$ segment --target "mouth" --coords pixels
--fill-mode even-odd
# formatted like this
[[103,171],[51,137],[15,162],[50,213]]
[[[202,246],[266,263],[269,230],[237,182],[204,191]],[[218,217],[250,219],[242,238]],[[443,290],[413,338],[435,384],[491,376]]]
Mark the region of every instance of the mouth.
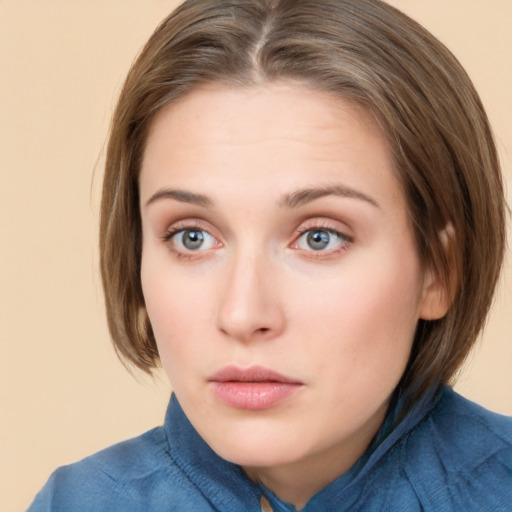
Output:
[[273,370],[258,366],[249,367],[245,369],[234,366],[228,366],[215,373],[208,380],[215,396],[226,405],[235,409],[254,410],[262,410],[272,408],[290,397],[303,388],[304,383],[279,373]]

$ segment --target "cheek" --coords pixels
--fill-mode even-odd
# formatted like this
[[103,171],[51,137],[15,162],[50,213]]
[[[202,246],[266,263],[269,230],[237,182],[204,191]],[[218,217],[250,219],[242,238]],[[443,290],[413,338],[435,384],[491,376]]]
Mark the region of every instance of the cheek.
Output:
[[176,269],[168,265],[158,264],[152,264],[150,259],[143,257],[141,271],[142,286],[146,307],[155,337],[162,364],[170,379],[175,372],[174,363],[179,362],[184,369],[188,360],[196,360],[201,353],[201,347],[196,345],[195,340],[202,339],[200,331],[205,321],[204,317],[207,312],[207,305],[212,302],[205,290],[205,286],[198,287],[197,281],[191,282],[183,277]]
[[[419,274],[415,259],[407,265],[388,264],[382,259],[378,265],[360,261],[337,278],[327,282],[316,290],[313,286],[299,295],[308,299],[296,303],[295,317],[301,320],[300,330],[308,335],[318,361],[318,372],[332,372],[335,379],[336,371],[351,375],[351,381],[359,385],[382,378],[382,374],[401,375],[408,359],[418,318],[419,284]],[[388,258],[392,263],[395,258]]]

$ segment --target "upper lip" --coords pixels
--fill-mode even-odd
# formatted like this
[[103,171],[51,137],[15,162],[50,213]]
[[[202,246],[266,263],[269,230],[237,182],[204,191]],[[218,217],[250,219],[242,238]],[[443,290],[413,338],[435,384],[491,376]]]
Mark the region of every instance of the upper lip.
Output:
[[274,370],[259,366],[252,366],[248,368],[243,368],[232,365],[231,366],[227,366],[214,373],[209,379],[209,381],[216,382],[245,382],[249,383],[274,382],[294,384],[302,384],[302,382],[298,380],[282,374]]

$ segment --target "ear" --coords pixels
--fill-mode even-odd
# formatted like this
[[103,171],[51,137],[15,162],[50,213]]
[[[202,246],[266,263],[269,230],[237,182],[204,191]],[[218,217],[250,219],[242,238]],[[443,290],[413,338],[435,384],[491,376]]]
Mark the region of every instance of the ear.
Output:
[[424,278],[424,284],[421,304],[419,314],[420,318],[426,320],[437,320],[445,316],[453,302],[458,284],[455,249],[455,232],[452,224],[448,223],[439,235],[446,258],[448,266],[448,272],[446,276],[440,275],[436,269],[430,268],[426,270]]

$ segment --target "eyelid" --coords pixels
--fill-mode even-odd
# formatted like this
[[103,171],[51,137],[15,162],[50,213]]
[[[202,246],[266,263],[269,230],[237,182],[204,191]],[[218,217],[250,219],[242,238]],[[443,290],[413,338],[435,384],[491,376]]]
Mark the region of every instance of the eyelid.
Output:
[[201,219],[195,218],[179,220],[170,224],[170,225],[166,227],[160,237],[164,240],[168,240],[175,234],[181,231],[187,230],[191,230],[204,231],[218,240],[219,237],[212,233],[213,230],[210,224],[206,222]]
[[308,231],[315,230],[323,230],[339,234],[344,238],[352,242],[354,239],[351,228],[343,222],[336,220],[332,220],[324,217],[310,218],[301,223],[294,233],[294,239]]

